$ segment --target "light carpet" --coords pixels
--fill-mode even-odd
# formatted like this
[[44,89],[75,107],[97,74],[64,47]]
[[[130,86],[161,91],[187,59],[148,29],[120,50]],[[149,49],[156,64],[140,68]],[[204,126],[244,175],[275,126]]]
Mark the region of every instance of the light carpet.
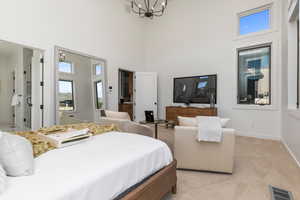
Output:
[[[236,141],[236,147],[234,173],[231,175],[211,173],[184,171],[177,171],[178,179],[178,190],[176,195],[167,195],[164,200],[244,200],[270,200],[271,198],[268,186],[271,185],[291,191],[293,193],[295,200],[300,199],[300,169],[281,142],[277,141],[267,140],[245,137],[237,136]],[[159,127],[159,138],[164,141],[173,149],[174,135],[174,129],[167,129],[163,127]]]

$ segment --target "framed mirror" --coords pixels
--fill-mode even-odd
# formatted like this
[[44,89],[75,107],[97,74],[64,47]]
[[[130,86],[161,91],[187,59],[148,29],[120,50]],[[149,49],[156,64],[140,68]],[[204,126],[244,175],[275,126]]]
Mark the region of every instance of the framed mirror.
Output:
[[1,112],[0,121],[0,129],[3,131],[36,130],[44,126],[44,65],[43,50],[14,43],[0,40],[0,108]]
[[106,60],[92,56],[79,52],[56,46],[55,51],[56,60],[55,58],[56,90],[56,124],[64,124],[86,122],[95,122],[99,121],[101,114],[101,110],[106,109]]

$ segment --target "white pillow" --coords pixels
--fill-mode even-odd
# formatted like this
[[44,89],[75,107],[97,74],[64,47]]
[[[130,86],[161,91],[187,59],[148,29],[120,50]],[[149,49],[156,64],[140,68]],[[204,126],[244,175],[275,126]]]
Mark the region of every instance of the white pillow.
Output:
[[7,133],[2,133],[2,137],[0,139],[0,162],[6,172],[7,176],[24,176],[31,175],[33,174],[34,164],[33,152],[32,145],[28,140],[23,137]]
[[0,195],[3,193],[6,187],[7,181],[6,173],[1,165],[0,166]]
[[[179,126],[197,127],[198,125],[197,119],[193,117],[182,117],[178,116]],[[222,128],[226,128],[228,123],[231,120],[228,118],[220,118]]]
[[222,128],[226,128],[228,123],[230,120],[229,118],[220,118],[221,122],[221,124]]
[[184,117],[178,116],[179,127],[180,126],[184,126],[193,127],[197,127],[198,123],[197,124],[197,119],[194,117]]

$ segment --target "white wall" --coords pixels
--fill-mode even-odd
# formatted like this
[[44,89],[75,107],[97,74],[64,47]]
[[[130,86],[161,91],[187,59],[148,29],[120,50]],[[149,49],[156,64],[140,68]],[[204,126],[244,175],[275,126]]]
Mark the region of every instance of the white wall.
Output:
[[[167,14],[159,19],[148,22],[146,32],[145,47],[146,51],[145,56],[148,71],[157,71],[159,75],[159,92],[159,113],[160,117],[165,117],[165,106],[172,105],[173,77],[191,76],[196,75],[218,74],[218,107],[220,116],[229,117],[232,119],[232,126],[238,130],[239,134],[265,138],[280,139],[281,135],[281,79],[280,75],[281,69],[281,5],[280,0],[253,0],[249,1],[231,0],[215,0],[205,1],[193,0],[181,1],[177,0],[169,3]],[[270,108],[260,107],[256,109],[242,109],[238,106],[236,106],[237,66],[236,48],[259,44],[267,43],[272,41],[272,100],[273,104]],[[237,37],[237,14],[244,11],[265,5],[273,2],[273,28],[271,32],[268,32],[251,37]]]
[[118,67],[139,71],[142,64],[142,48],[143,32],[142,20],[134,16],[130,15],[124,6],[125,0],[62,0],[45,0],[41,1],[29,0],[25,1],[13,0],[2,0],[0,10],[0,39],[9,41],[38,48],[45,50],[45,125],[49,125],[54,123],[55,116],[54,85],[54,44],[63,47],[99,57],[107,60],[108,78],[108,85],[113,86],[113,92],[108,97],[108,105],[110,109],[117,109],[118,98],[117,87]]
[[[286,23],[284,28],[285,32],[285,42],[284,49],[282,57],[286,58],[283,63],[283,65],[287,66],[283,71],[282,75],[283,77],[283,92],[282,96],[283,102],[283,116],[282,120],[283,120],[282,138],[288,149],[300,166],[300,110],[296,110],[296,100],[297,96],[296,87],[297,82],[296,79],[297,64],[296,63],[297,59],[296,48],[297,42],[295,32],[296,31],[295,22],[290,23]],[[285,16],[285,21],[288,22],[287,12]],[[289,10],[289,14],[292,12]],[[287,7],[286,5],[286,10],[288,10]],[[296,2],[295,0],[292,2]]]
[[[117,109],[118,99],[118,67],[135,71],[156,71],[159,75],[159,115],[164,118],[164,107],[172,104],[172,77],[218,73],[218,98],[220,115],[232,118],[232,126],[238,129],[240,134],[270,138],[280,138],[282,128],[281,123],[281,72],[282,68],[281,51],[282,40],[281,29],[281,9],[280,0],[274,0],[274,30],[265,34],[260,34],[250,38],[237,38],[237,13],[273,2],[272,0],[250,0],[246,1],[234,0],[212,0],[208,1],[190,0],[183,1],[175,0],[170,2],[165,16],[152,21],[148,21],[129,14],[124,6],[125,0],[75,0],[53,0],[33,1],[3,0],[0,9],[0,39],[35,47],[45,50],[45,125],[53,124],[55,117],[55,107],[54,94],[55,90],[54,75],[54,44],[63,47],[99,57],[107,60],[108,80],[108,85],[113,86],[113,93],[108,95],[108,109]],[[274,106],[269,109],[256,109],[247,110],[236,107],[236,48],[266,42],[273,42],[272,77],[272,93]]]

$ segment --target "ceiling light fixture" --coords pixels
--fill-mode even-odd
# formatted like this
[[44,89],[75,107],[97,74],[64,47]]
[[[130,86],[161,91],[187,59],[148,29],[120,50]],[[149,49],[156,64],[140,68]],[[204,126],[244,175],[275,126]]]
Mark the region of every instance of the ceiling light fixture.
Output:
[[62,51],[60,49],[58,54],[59,58],[59,62],[65,62],[66,58],[66,54]]
[[144,17],[148,18],[153,19],[153,17],[158,17],[163,15],[167,6],[168,0],[131,0],[131,4],[132,12],[139,15],[140,17]]

